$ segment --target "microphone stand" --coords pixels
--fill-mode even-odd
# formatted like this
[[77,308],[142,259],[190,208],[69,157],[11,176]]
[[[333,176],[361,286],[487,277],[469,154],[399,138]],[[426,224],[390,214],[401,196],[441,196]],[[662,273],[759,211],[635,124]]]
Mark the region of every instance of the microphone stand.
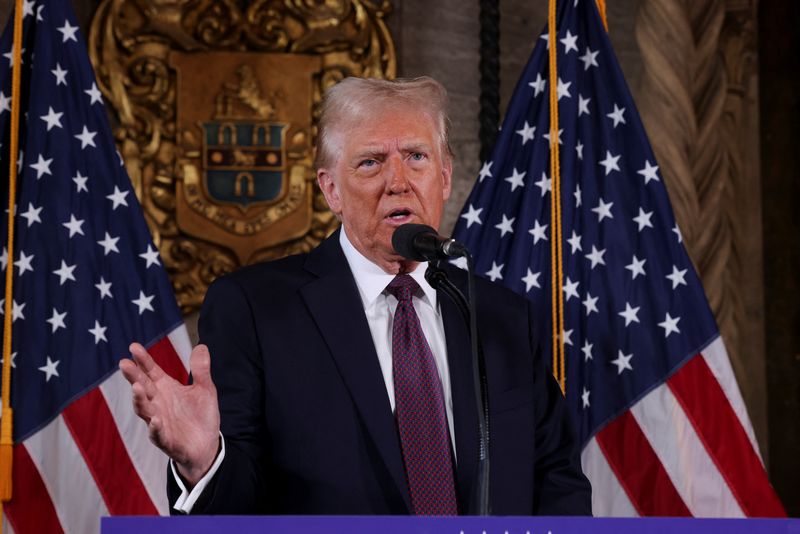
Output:
[[433,288],[440,289],[455,303],[467,325],[470,335],[474,392],[478,417],[479,441],[478,473],[476,487],[470,503],[470,513],[484,516],[488,516],[490,512],[489,499],[489,420],[488,397],[485,360],[477,329],[475,283],[472,257],[467,252],[466,256],[468,268],[468,288],[469,302],[463,294],[449,279],[445,271],[439,267],[438,262],[430,262],[424,277]]

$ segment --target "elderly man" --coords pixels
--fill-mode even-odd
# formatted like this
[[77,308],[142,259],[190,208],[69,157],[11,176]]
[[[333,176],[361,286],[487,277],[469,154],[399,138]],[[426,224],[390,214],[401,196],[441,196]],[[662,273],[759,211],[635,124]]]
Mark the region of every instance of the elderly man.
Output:
[[[148,423],[152,441],[170,456],[169,496],[173,510],[185,513],[393,514],[466,514],[477,476],[478,436],[467,328],[455,307],[424,280],[425,265],[402,258],[391,246],[393,231],[405,222],[421,223],[437,228],[451,188],[452,163],[447,134],[446,95],[441,85],[429,78],[388,81],[348,78],[325,93],[316,166],[318,182],[332,211],[341,219],[341,228],[310,253],[242,269],[215,282],[208,291],[199,322],[201,342],[191,356],[192,385],[182,386],[164,374],[138,343],[130,346],[134,359],[119,364],[133,388],[135,412]],[[580,470],[578,449],[559,389],[543,363],[530,305],[522,298],[495,284],[478,280],[478,322],[486,358],[490,413],[490,505],[495,514],[590,514],[590,486]],[[456,283],[464,275],[454,269]]]

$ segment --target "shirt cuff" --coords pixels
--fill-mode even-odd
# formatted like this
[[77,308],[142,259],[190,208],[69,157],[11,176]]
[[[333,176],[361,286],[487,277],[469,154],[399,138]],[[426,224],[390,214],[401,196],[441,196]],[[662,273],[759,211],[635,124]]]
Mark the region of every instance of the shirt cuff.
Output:
[[187,514],[191,513],[192,508],[218,470],[225,456],[225,445],[224,438],[220,432],[220,451],[209,470],[189,492],[186,487],[183,481],[177,472],[174,461],[170,459],[170,466],[173,478],[181,490],[181,493],[173,506],[175,510]]

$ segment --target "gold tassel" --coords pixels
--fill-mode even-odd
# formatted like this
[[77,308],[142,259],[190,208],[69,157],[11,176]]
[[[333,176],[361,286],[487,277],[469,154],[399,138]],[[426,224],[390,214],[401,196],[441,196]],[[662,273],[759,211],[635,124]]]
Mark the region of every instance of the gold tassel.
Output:
[[13,445],[9,436],[8,443],[4,438],[0,444],[0,503],[10,501],[12,494],[12,480],[11,471],[13,459]]

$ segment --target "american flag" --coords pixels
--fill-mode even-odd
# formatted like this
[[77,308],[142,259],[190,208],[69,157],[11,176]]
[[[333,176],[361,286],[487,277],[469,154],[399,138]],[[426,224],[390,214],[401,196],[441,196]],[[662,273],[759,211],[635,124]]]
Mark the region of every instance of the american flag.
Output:
[[455,237],[467,244],[476,257],[476,272],[531,298],[538,310],[545,353],[552,353],[550,291],[551,193],[548,90],[556,83],[559,114],[558,142],[560,147],[563,260],[564,338],[566,369],[566,396],[583,448],[583,467],[593,486],[593,510],[596,515],[784,516],[785,512],[765,474],[755,437],[722,340],[677,226],[659,169],[593,0],[560,1],[557,18],[557,80],[548,79],[548,34],[542,34],[518,83],[490,160],[486,161],[455,228]]
[[[117,369],[118,360],[127,356],[130,341],[143,341],[172,376],[186,380],[189,340],[166,273],[113,140],[107,114],[70,2],[61,0],[25,0],[21,100],[14,251],[2,250],[2,269],[14,268],[11,405],[14,417],[13,498],[4,508],[4,532],[98,532],[100,516],[112,514],[166,514],[166,457],[149,443],[146,426],[132,412],[130,387]],[[12,26],[10,22],[0,44],[0,178],[7,203],[11,96]],[[7,218],[3,216],[0,235],[7,236]]]

